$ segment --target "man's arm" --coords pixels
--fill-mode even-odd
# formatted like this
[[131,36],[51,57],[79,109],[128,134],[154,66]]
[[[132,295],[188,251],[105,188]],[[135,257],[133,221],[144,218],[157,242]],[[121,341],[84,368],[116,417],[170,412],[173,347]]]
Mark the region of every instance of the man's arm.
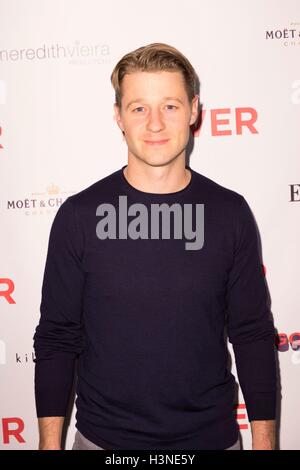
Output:
[[275,333],[274,325],[268,305],[268,295],[258,247],[258,238],[254,218],[246,201],[243,197],[237,215],[235,252],[227,286],[228,328],[228,337],[233,346],[238,377],[245,401],[249,420],[251,425],[253,449],[273,449],[275,445],[276,390]]
[[83,234],[80,228],[73,205],[69,197],[60,207],[55,217],[51,228],[42,289],[41,314],[39,322],[34,335],[35,363],[35,397],[37,413],[39,420],[40,441],[39,449],[60,449],[62,428],[68,405],[73,383],[76,357],[80,354],[83,348],[83,341],[81,317],[82,313],[82,296],[85,278],[82,265],[83,247]]
[[38,418],[39,432],[40,437],[39,444],[39,450],[61,450],[61,442],[62,430],[64,421],[64,417],[44,417],[42,418]]
[[275,440],[276,420],[254,420],[250,422],[252,435],[252,450],[275,450]]

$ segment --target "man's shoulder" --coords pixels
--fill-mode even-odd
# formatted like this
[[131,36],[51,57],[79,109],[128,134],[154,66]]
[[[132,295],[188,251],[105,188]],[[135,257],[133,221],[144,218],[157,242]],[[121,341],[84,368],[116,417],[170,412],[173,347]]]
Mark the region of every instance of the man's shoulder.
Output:
[[106,198],[115,193],[118,189],[119,177],[120,169],[119,169],[95,182],[90,185],[82,190],[68,197],[68,202],[72,203],[77,206],[85,205],[90,203],[97,202],[102,199]]
[[196,187],[197,192],[203,194],[204,199],[209,202],[213,202],[217,203],[221,206],[228,204],[232,205],[236,207],[240,205],[245,199],[242,194],[221,184],[214,180],[194,170],[195,173]]

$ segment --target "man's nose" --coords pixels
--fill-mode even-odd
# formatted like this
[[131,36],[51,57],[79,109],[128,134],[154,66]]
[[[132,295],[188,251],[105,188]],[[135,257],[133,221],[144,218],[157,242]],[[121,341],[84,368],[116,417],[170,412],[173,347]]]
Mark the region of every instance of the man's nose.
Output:
[[154,132],[157,132],[163,129],[165,126],[164,122],[163,117],[161,114],[160,110],[152,110],[154,109],[150,110],[148,119],[147,124],[147,130]]

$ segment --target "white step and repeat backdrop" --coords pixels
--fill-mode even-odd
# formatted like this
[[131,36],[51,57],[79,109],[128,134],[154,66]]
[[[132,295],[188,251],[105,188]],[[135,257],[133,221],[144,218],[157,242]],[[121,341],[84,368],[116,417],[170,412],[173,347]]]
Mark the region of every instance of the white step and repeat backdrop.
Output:
[[[191,0],[187,3],[173,0],[137,0],[108,2],[96,0],[0,0],[0,282],[0,449],[37,449],[38,442],[33,383],[34,372],[33,333],[38,321],[42,279],[50,227],[59,205],[68,197],[118,169],[127,162],[127,147],[113,118],[114,93],[110,81],[110,74],[117,61],[127,52],[152,42],[164,42],[175,46],[187,56],[199,74],[204,117],[200,132],[196,132],[190,164],[194,169],[219,183],[244,195],[253,211],[260,231],[266,277],[272,301],[271,307],[278,335],[278,367],[281,381],[280,432],[280,449],[300,449],[299,419],[300,353],[299,281],[300,277],[299,247],[300,221],[300,0]],[[243,397],[240,391],[235,409],[245,449],[251,448],[251,434]],[[75,430],[74,408],[66,438],[66,449],[71,448]],[[233,356],[233,373],[236,373]]]

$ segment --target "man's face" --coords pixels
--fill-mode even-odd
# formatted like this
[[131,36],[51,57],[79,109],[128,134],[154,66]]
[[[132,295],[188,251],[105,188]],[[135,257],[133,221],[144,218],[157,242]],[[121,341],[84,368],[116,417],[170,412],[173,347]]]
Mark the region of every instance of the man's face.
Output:
[[114,107],[116,120],[121,130],[125,132],[125,137],[128,147],[128,153],[153,166],[165,165],[180,155],[185,155],[185,151],[189,138],[190,126],[197,120],[198,100],[197,94],[190,105],[184,85],[184,79],[180,72],[159,71],[161,72],[136,72],[125,75],[122,85],[122,104],[121,111],[115,103]]

